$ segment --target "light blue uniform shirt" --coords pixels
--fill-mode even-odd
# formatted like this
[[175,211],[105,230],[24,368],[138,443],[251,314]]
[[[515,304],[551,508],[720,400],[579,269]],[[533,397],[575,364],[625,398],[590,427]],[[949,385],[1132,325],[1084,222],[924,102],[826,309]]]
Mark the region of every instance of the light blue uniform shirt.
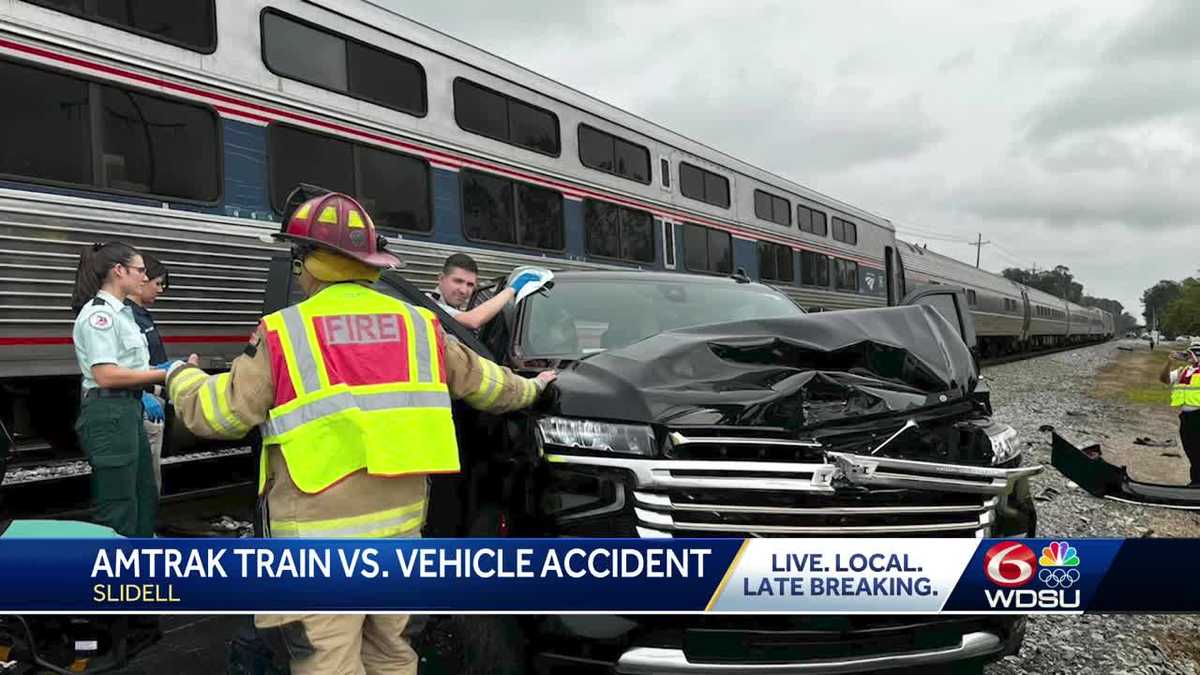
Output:
[[73,338],[78,364],[83,376],[82,385],[85,390],[99,387],[90,371],[94,365],[108,363],[135,370],[149,370],[149,352],[146,339],[136,322],[131,308],[102,289],[97,295],[82,308],[74,324]]

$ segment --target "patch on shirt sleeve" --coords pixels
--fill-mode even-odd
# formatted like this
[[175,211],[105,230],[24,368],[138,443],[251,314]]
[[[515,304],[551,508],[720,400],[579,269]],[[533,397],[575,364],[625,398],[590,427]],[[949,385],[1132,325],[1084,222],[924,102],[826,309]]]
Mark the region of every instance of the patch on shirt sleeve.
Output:
[[90,326],[98,330],[110,330],[113,324],[113,319],[112,315],[106,312],[98,311],[89,317],[88,322]]

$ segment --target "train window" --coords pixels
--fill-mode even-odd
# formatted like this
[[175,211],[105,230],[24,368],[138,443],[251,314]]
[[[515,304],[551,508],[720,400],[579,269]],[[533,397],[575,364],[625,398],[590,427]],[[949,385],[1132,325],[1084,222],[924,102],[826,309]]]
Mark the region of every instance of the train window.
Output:
[[101,186],[124,191],[207,201],[214,201],[220,193],[218,163],[219,148],[216,116],[206,108],[172,101],[111,86],[100,86],[101,116]]
[[361,202],[381,230],[403,230],[425,232],[431,231],[429,170],[426,162],[417,158],[276,123],[269,128],[268,141],[272,206],[279,213],[288,194],[299,183],[309,183],[353,195]]
[[561,194],[555,191],[479,172],[464,170],[461,174],[464,233],[471,239],[549,250],[561,250],[563,246],[563,211]]
[[660,162],[661,184],[663,188],[670,188],[671,184],[669,162],[666,158],[661,158]]
[[626,208],[606,202],[588,199],[584,203],[585,210],[584,217],[587,251],[589,255],[626,260],[632,262],[653,262],[655,258],[653,236],[653,218],[648,212]]
[[420,159],[366,145],[355,145],[359,180],[356,196],[370,215],[377,227],[383,230],[402,230],[428,232],[433,228],[430,213],[430,174],[428,164]]
[[791,248],[787,246],[759,241],[758,247],[759,259],[759,271],[760,279],[790,283],[794,281],[794,268]]
[[850,221],[835,217],[832,218],[832,225],[833,239],[853,245],[857,245],[857,236],[856,225]]
[[685,227],[684,249],[686,268],[691,271],[727,274],[732,271],[732,238],[729,233],[714,229],[687,223]]
[[755,213],[758,218],[786,226],[791,226],[791,211],[790,202],[783,198],[760,190],[754,190]]
[[859,287],[858,280],[858,266],[856,262],[835,258],[833,260],[835,285],[838,290],[847,290],[857,292]]
[[456,123],[464,130],[547,155],[558,156],[560,152],[560,138],[558,120],[553,113],[461,78],[454,80],[454,105]]
[[828,231],[827,218],[825,213],[817,210],[812,210],[812,228],[810,231],[815,235],[822,237],[828,236]]
[[517,245],[548,250],[561,250],[563,246],[563,202],[561,193],[551,190],[517,182]]
[[0,61],[0,87],[9,92],[24,92],[21,105],[0,106],[0,125],[5,131],[5,140],[0,145],[0,173],[29,178],[84,185],[92,184],[92,159],[89,144],[89,83],[76,78]]
[[803,205],[798,205],[796,214],[798,227],[801,231],[808,232],[812,232],[812,211]]
[[648,149],[580,123],[578,129],[580,162],[588,167],[645,184],[650,184],[650,155]]
[[32,3],[78,16],[85,19],[105,24],[150,38],[202,53],[212,53],[216,47],[216,30],[214,0],[132,0],[95,2],[82,0],[30,0]]
[[828,287],[830,283],[830,260],[828,256],[809,251],[801,251],[801,283],[805,285]]
[[417,116],[424,116],[427,110],[424,69],[417,62],[326,30],[273,10],[265,10],[262,16],[262,46],[264,63],[275,74]]
[[[0,125],[5,131],[5,142],[0,145],[0,173],[16,177],[124,192],[159,198],[214,202],[221,194],[220,135],[216,116],[209,108],[0,60],[0,89],[23,94],[22,105],[0,109]],[[180,157],[189,158],[186,162],[175,161]]]
[[664,221],[663,224],[664,265],[668,268],[673,269],[676,264],[675,237],[674,224],[670,222]]
[[353,41],[348,41],[348,76],[349,94],[397,110],[422,117],[427,112],[425,77],[423,68],[417,62]]
[[729,184],[728,179],[715,173],[694,166],[682,161],[679,165],[679,176],[681,193],[686,197],[725,208],[730,207]]

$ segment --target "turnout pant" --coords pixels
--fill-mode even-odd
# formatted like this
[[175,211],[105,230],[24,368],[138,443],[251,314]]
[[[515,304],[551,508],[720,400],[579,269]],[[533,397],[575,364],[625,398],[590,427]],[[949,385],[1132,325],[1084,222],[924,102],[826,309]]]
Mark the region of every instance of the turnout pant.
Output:
[[1180,412],[1180,438],[1183,449],[1190,463],[1190,485],[1200,485],[1200,411]]
[[153,537],[158,505],[158,493],[154,477],[150,448],[143,424],[143,411],[139,400],[132,398],[84,398],[76,425],[77,434],[91,468],[91,490],[96,522],[110,527],[125,537]]
[[379,615],[341,614],[289,616],[259,615],[255,619],[260,633],[274,652],[285,652],[292,675],[417,675],[418,656],[403,635],[409,617],[405,615]]

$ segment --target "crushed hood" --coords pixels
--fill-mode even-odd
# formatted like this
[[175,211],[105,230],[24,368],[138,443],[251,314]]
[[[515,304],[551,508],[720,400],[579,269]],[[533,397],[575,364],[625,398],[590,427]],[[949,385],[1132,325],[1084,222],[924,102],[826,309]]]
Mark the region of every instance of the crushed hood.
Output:
[[845,311],[710,325],[663,332],[626,347],[602,352],[575,363],[558,377],[557,412],[565,416],[682,425],[765,426],[802,429],[852,417],[892,414],[962,399],[973,389],[977,377],[973,358],[957,332],[936,310],[926,306],[903,307]]

